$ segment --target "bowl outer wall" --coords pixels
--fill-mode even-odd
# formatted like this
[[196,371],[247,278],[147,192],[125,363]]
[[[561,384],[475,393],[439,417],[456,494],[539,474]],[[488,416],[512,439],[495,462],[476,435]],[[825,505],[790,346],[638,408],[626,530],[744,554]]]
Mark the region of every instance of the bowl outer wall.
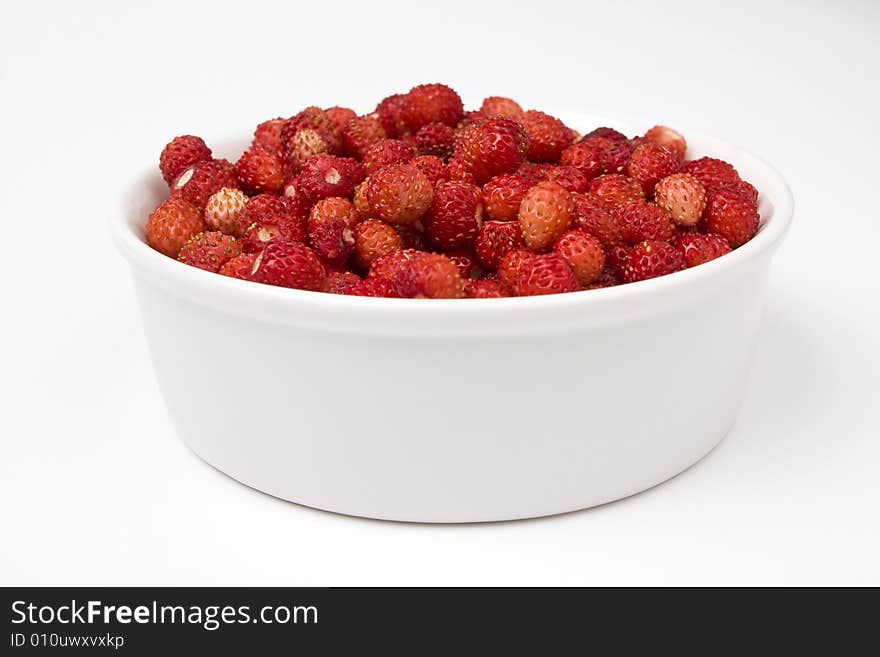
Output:
[[[500,520],[547,515],[591,506],[629,495],[666,480],[704,456],[730,430],[741,401],[764,302],[770,259],[792,216],[791,197],[782,178],[759,160],[716,140],[690,136],[694,152],[728,159],[762,191],[762,227],[755,239],[722,259],[670,276],[616,288],[539,298],[438,301],[351,298],[263,286],[206,273],[167,259],[143,244],[143,220],[165,189],[157,173],[141,180],[128,199],[124,218],[113,222],[117,242],[131,262],[147,335],[162,391],[178,432],[200,457],[241,482],[282,498],[337,512],[388,519],[437,522]],[[606,123],[636,131],[619,121],[558,113],[577,129]]]

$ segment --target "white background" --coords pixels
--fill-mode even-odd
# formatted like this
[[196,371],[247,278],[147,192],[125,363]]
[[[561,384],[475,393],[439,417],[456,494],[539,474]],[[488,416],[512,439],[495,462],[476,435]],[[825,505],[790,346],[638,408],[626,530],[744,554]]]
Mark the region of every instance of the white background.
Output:
[[[233,584],[246,585],[452,584],[880,584],[880,424],[877,419],[880,237],[878,203],[878,3],[761,2],[751,3],[606,2],[594,5],[546,1],[485,6],[481,3],[239,3],[184,7],[179,3],[18,3],[6,10],[0,43],[2,227],[2,457],[0,461],[0,584]],[[553,106],[637,116],[718,136],[758,153],[782,170],[797,200],[794,227],[775,261],[766,316],[747,398],[736,428],[713,454],[681,476],[644,494],[596,509],[543,520],[469,526],[410,525],[351,519],[284,503],[241,486],[198,460],[174,435],[154,381],[125,264],[107,239],[106,221],[118,211],[120,190],[156,158],[174,134],[199,133],[209,142],[248,130],[262,119],[294,113],[306,105],[348,105],[364,113],[386,94],[432,80],[450,83],[472,104],[489,94],[511,95],[527,106]]]

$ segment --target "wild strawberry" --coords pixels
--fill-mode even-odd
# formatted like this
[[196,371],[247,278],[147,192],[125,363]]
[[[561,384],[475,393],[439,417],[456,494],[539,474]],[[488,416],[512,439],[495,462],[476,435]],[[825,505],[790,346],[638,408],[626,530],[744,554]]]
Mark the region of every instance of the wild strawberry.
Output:
[[599,127],[584,135],[579,141],[582,143],[600,143],[599,140],[607,140],[609,142],[622,141],[620,142],[628,141],[628,137],[622,133],[610,127]]
[[238,222],[247,228],[256,223],[262,223],[266,222],[273,223],[279,221],[278,216],[282,217],[285,221],[290,219],[291,216],[289,207],[284,198],[271,194],[259,194],[251,198],[244,206],[241,211]]
[[307,161],[320,154],[327,154],[331,152],[331,139],[322,129],[306,127],[301,129],[294,133],[288,142],[285,154],[288,163],[294,172],[299,172]]
[[224,187],[237,188],[239,184],[231,164],[226,160],[204,160],[182,171],[172,184],[172,194],[176,193],[189,203],[196,206],[199,210],[203,210],[210,196]]
[[487,216],[494,220],[503,221],[513,221],[517,219],[520,206],[523,198],[536,181],[526,176],[518,174],[502,174],[491,179],[483,187],[483,194],[485,209]]
[[250,279],[258,253],[241,253],[240,254],[227,260],[220,268],[218,273],[222,275],[242,280],[250,280]]
[[375,172],[384,167],[393,164],[402,164],[410,161],[415,157],[415,153],[414,149],[400,140],[392,139],[384,139],[376,142],[368,148],[364,155],[361,163],[366,175],[370,175]]
[[328,273],[326,279],[323,291],[333,294],[347,294],[349,289],[354,285],[361,283],[362,279],[357,275],[352,272],[346,271],[334,271]]
[[406,164],[394,164],[383,168],[371,175],[368,182],[367,195],[373,215],[378,218],[393,224],[407,225],[416,221],[427,211],[433,198],[433,187],[425,175],[416,167]]
[[403,267],[408,260],[417,256],[420,251],[416,249],[409,248],[390,250],[389,251],[375,259],[371,264],[366,278],[379,278],[394,281]]
[[537,256],[533,253],[524,249],[514,249],[507,252],[499,261],[497,271],[497,280],[508,292],[515,293],[517,275],[521,266]]
[[222,233],[218,231],[207,231],[194,234],[188,239],[179,252],[177,259],[182,262],[191,266],[215,273],[219,271],[220,267],[230,259],[241,253],[241,246],[234,237]]
[[607,205],[596,197],[589,194],[573,194],[575,205],[575,226],[598,239],[601,244],[606,248],[619,244],[623,240],[620,222],[613,212],[609,209]]
[[596,281],[586,287],[586,289],[598,289],[602,288],[613,287],[621,283],[620,279],[615,269],[606,265],[599,277]]
[[465,250],[455,250],[444,253],[458,268],[460,275],[466,281],[479,276],[481,272],[475,257],[472,253]]
[[169,185],[186,169],[198,163],[212,158],[212,152],[201,138],[190,135],[177,136],[164,147],[160,155],[159,165],[164,179]]
[[352,296],[357,296],[383,298],[398,298],[399,294],[397,292],[395,284],[390,280],[382,278],[369,278],[358,281],[352,284],[345,290],[344,294]]
[[758,190],[752,185],[746,181],[741,180],[736,183],[717,188],[726,190],[735,191],[748,200],[757,208],[759,195]]
[[452,181],[439,184],[435,189],[430,207],[423,220],[425,231],[432,243],[441,250],[447,251],[472,247],[482,224],[483,210],[482,192],[478,187],[464,183]]
[[328,119],[340,130],[341,130],[347,125],[349,121],[356,118],[357,114],[352,109],[344,107],[335,106],[325,110],[325,113]]
[[625,169],[628,176],[639,181],[646,196],[653,194],[654,187],[659,180],[676,172],[679,166],[679,162],[675,155],[664,147],[649,141],[645,141],[633,150]]
[[491,96],[484,99],[480,108],[480,112],[486,117],[500,116],[518,121],[522,116],[524,112],[521,106],[510,98],[495,96]]
[[603,168],[605,173],[620,173],[625,172],[635,148],[636,144],[632,141],[617,141],[612,143],[603,153]]
[[432,248],[427,237],[424,233],[424,229],[419,220],[410,226],[396,225],[393,226],[403,240],[404,249],[414,249],[424,251],[430,251]]
[[589,180],[581,171],[572,166],[548,165],[539,165],[536,169],[538,181],[550,181],[558,184],[568,191],[575,193],[585,193],[589,185]]
[[696,225],[702,216],[706,203],[706,193],[701,183],[692,175],[685,173],[676,173],[661,179],[656,185],[654,191],[654,201],[669,212],[674,222],[680,226],[691,227]]
[[613,210],[621,226],[621,234],[624,241],[630,244],[634,244],[648,240],[669,241],[675,236],[675,230],[670,213],[665,209],[653,203],[641,200],[638,200],[619,205]]
[[605,254],[601,244],[598,239],[580,230],[573,230],[565,233],[558,238],[553,246],[553,251],[563,258],[573,271],[581,287],[589,285],[596,281],[602,273],[605,263]]
[[204,220],[208,229],[212,231],[219,231],[237,237],[242,237],[248,226],[240,221],[241,212],[248,201],[247,195],[239,189],[229,188],[221,188],[208,199],[204,213]]
[[250,194],[257,194],[267,192],[279,193],[284,185],[284,177],[282,173],[282,163],[280,158],[270,151],[257,147],[252,147],[245,151],[235,164],[235,173],[243,190]]
[[306,240],[305,230],[300,222],[292,220],[289,216],[281,215],[266,218],[260,222],[252,224],[248,229],[242,239],[242,248],[245,253],[256,253],[261,251],[268,245],[272,243],[291,243],[296,242],[301,243]]
[[569,226],[575,217],[575,208],[574,201],[570,193],[558,184],[550,182],[542,182],[531,188],[524,198],[519,209],[518,218],[527,247],[533,250],[538,250],[551,245]]
[[465,182],[469,184],[477,184],[476,178],[470,171],[467,164],[462,160],[454,156],[447,162],[447,169],[448,179],[461,182]]
[[251,276],[251,281],[291,288],[318,291],[323,288],[325,281],[325,270],[319,258],[309,247],[297,242],[272,242],[257,256]]
[[478,184],[482,184],[497,175],[515,171],[525,160],[529,140],[522,126],[513,120],[501,117],[496,117],[473,124],[464,129],[456,143],[453,160],[459,161],[465,170],[471,173]]
[[634,200],[644,200],[644,193],[639,182],[621,174],[606,174],[596,178],[590,183],[589,194],[604,202],[607,206],[611,207]]
[[286,182],[280,198],[289,214],[303,221],[307,218],[312,204],[312,201],[303,190],[298,177],[293,177]]
[[560,165],[575,167],[578,170],[585,176],[587,180],[591,180],[604,172],[605,150],[597,145],[586,142],[579,142],[567,147],[562,153],[560,159]]
[[709,193],[717,188],[738,183],[740,178],[736,170],[730,163],[714,158],[705,157],[695,160],[684,162],[681,167],[681,172],[690,174],[697,178]]
[[182,247],[190,237],[205,230],[205,226],[200,209],[178,196],[173,196],[157,206],[149,216],[146,227],[146,235],[147,243],[153,248],[169,257],[176,258]]
[[706,232],[715,233],[725,238],[733,249],[740,246],[751,239],[757,232],[760,218],[755,205],[738,191],[727,188],[713,190],[709,193],[704,218]]
[[281,132],[286,120],[282,118],[275,118],[260,123],[256,128],[254,133],[253,146],[259,146],[280,155],[284,152],[281,141]]
[[503,286],[495,280],[484,279],[480,280],[465,280],[465,298],[478,298],[482,299],[489,298],[503,298],[508,296],[507,292]]
[[495,221],[486,221],[482,225],[476,240],[475,249],[477,258],[481,265],[491,270],[497,269],[501,260],[509,251],[526,248],[519,222]]
[[395,94],[384,99],[377,105],[375,113],[381,124],[388,138],[393,138],[408,131],[407,126],[402,117],[402,106],[406,96],[403,94]]
[[420,155],[434,155],[442,158],[446,158],[450,155],[452,148],[454,131],[452,127],[442,123],[430,123],[419,129],[415,136],[416,149]]
[[630,248],[621,272],[623,280],[628,283],[644,280],[676,272],[685,268],[684,257],[676,248],[666,242],[656,241],[646,241]]
[[334,197],[329,197],[319,201],[312,207],[308,222],[309,241],[314,251],[322,258],[334,264],[342,263],[350,256],[354,249],[355,241],[353,229],[357,222],[357,216],[353,205],[346,199]]
[[619,278],[621,278],[621,274],[627,262],[632,246],[622,243],[617,245],[607,248],[606,253],[606,268],[611,270]]
[[528,136],[528,159],[535,162],[554,162],[559,160],[562,153],[572,142],[572,132],[560,120],[537,110],[530,110],[523,113],[520,122]]
[[359,219],[364,219],[368,218],[371,212],[367,195],[367,181],[365,180],[356,187],[353,196],[352,203]]
[[412,88],[403,99],[400,109],[400,114],[403,121],[412,132],[416,132],[422,127],[430,123],[438,122],[451,126],[455,126],[464,114],[462,101],[458,94],[447,86],[440,84],[423,84]]
[[389,252],[403,248],[403,239],[391,225],[377,219],[367,219],[357,224],[354,229],[355,245],[354,253],[356,262],[363,270],[367,270],[375,260]]
[[430,155],[423,155],[412,159],[409,164],[419,169],[428,179],[434,188],[440,183],[449,179],[449,175],[447,166],[440,157]]
[[683,161],[686,153],[687,145],[685,138],[678,132],[665,126],[658,125],[653,127],[645,133],[644,139],[664,147],[672,153],[679,162]]
[[377,142],[387,138],[388,134],[378,117],[374,114],[353,118],[344,127],[341,134],[344,154],[361,160],[370,147]]
[[719,257],[731,251],[730,245],[724,237],[714,234],[686,233],[678,236],[674,242],[674,246],[682,253],[687,267],[693,267]]
[[537,255],[523,262],[518,268],[514,290],[518,296],[530,296],[570,292],[579,290],[578,280],[574,272],[565,260],[559,255],[555,253],[541,255]]
[[454,262],[444,255],[422,252],[418,252],[403,264],[395,280],[395,287],[402,298],[460,298],[464,296],[464,283],[458,268]]
[[364,173],[360,163],[351,158],[345,158],[322,154],[314,157],[305,163],[298,178],[299,188],[309,202],[313,203],[320,199],[332,196],[346,198],[351,198],[355,188],[364,178]]
[[336,124],[329,117],[325,111],[317,107],[312,106],[306,108],[293,117],[286,121],[281,131],[281,145],[283,150],[288,151],[290,141],[295,133],[306,128],[316,129],[329,139],[329,148],[328,152],[335,155],[341,151],[341,140],[340,131]]

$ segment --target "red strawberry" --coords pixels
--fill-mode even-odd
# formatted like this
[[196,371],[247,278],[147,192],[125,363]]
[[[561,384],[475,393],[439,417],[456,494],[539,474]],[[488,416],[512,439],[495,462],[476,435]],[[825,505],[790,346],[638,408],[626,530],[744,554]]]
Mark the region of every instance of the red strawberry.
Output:
[[[251,198],[242,209],[239,219],[239,223],[247,228],[253,224],[262,223],[276,223],[280,221],[291,221],[292,217],[289,206],[284,198],[269,193],[257,195]],[[300,215],[298,219],[305,219],[305,215]]]
[[245,205],[239,220],[242,225],[248,226],[243,239],[243,251],[250,253],[261,251],[270,241],[286,241],[303,242],[306,238],[306,229],[304,217],[291,214],[289,206],[284,197],[280,197],[269,194],[263,194],[254,197]]
[[654,187],[659,180],[676,172],[680,163],[674,154],[665,148],[650,141],[645,141],[634,149],[625,168],[627,175],[639,181],[646,196],[653,194]]
[[308,222],[309,241],[314,251],[322,258],[333,264],[339,264],[345,262],[354,250],[355,239],[353,230],[357,222],[357,214],[352,204],[346,199],[335,197],[329,197],[319,201],[312,207]]
[[597,238],[605,248],[620,244],[623,240],[620,222],[614,213],[610,210],[607,205],[596,197],[589,194],[573,194],[575,205],[575,225],[582,230]]
[[393,164],[402,164],[408,162],[414,158],[415,154],[414,149],[400,140],[390,139],[384,139],[376,142],[368,148],[362,159],[362,165],[366,175],[370,175],[375,172],[384,167]]
[[257,194],[267,192],[277,193],[281,191],[284,185],[284,177],[282,171],[282,160],[272,152],[259,147],[252,147],[245,151],[235,164],[235,173],[243,190],[250,194]]
[[622,133],[610,127],[599,127],[584,135],[580,140],[581,143],[597,143],[601,140],[606,140],[610,142],[618,141],[623,142],[628,141],[628,137]]
[[529,160],[536,162],[554,162],[559,160],[563,151],[572,144],[572,131],[558,119],[542,112],[535,110],[530,110],[523,113],[520,121],[528,136],[529,144],[527,153]]
[[590,184],[589,193],[611,207],[634,200],[644,200],[644,194],[639,182],[621,174],[607,174],[595,178]]
[[406,96],[403,94],[395,94],[384,99],[377,105],[375,113],[382,125],[388,137],[392,138],[402,134],[408,131],[407,126],[402,117],[402,108],[404,100]]
[[208,229],[212,231],[218,231],[237,237],[243,236],[248,226],[241,219],[242,210],[248,202],[248,196],[239,189],[229,188],[222,188],[209,197],[204,212],[204,220]]
[[523,262],[518,269],[514,289],[517,296],[530,296],[578,291],[579,286],[577,277],[566,261],[559,255],[555,253],[537,255]]
[[511,293],[515,293],[517,275],[521,266],[536,257],[534,253],[524,249],[514,249],[507,252],[498,263],[497,274],[498,281],[505,289]]
[[366,219],[356,225],[354,229],[355,241],[355,259],[357,263],[363,270],[367,270],[376,259],[391,251],[403,249],[403,239],[391,225],[377,219]]
[[286,120],[282,118],[275,118],[260,123],[256,128],[254,133],[253,146],[259,146],[280,155],[284,152],[281,141],[281,133]]
[[539,165],[535,170],[538,181],[546,181],[555,182],[570,192],[577,193],[585,193],[589,185],[589,180],[581,171],[572,166],[548,165]]
[[254,264],[258,256],[256,253],[241,253],[225,262],[220,268],[218,273],[225,276],[243,280],[250,280]]
[[619,244],[606,249],[606,269],[609,269],[619,277],[625,266],[632,246],[624,244]]
[[361,283],[362,279],[352,272],[346,271],[333,271],[328,274],[325,283],[324,291],[333,294],[347,294],[349,289],[354,285]]
[[469,280],[465,281],[465,298],[502,298],[508,296],[503,286],[495,280],[490,280],[485,279],[481,280]]
[[726,239],[716,234],[685,233],[680,235],[675,239],[674,246],[682,253],[687,267],[693,267],[719,257],[731,251],[730,246]]
[[369,278],[354,283],[346,289],[345,294],[354,296],[396,298],[400,297],[393,282],[383,278]]
[[379,278],[389,280],[395,280],[401,270],[407,261],[417,255],[420,252],[416,249],[407,248],[391,250],[374,259],[370,265],[367,278]]
[[605,149],[592,143],[586,142],[580,142],[567,147],[562,153],[560,159],[560,165],[572,166],[579,170],[586,178],[587,180],[591,180],[604,172],[605,154]]
[[451,154],[452,148],[454,131],[452,127],[442,123],[430,123],[419,129],[415,136],[416,149],[420,155],[435,155],[442,158],[446,158]]
[[486,213],[491,219],[502,221],[513,221],[517,219],[520,205],[527,192],[537,182],[529,177],[518,174],[502,174],[491,179],[483,187],[483,194]]
[[353,194],[355,187],[364,179],[364,173],[360,163],[351,158],[345,158],[322,154],[314,157],[305,163],[298,179],[298,183],[301,191],[309,202],[313,203],[319,199],[333,196],[345,198],[350,198]]
[[182,247],[192,236],[205,230],[205,226],[199,209],[179,196],[173,196],[157,206],[150,215],[146,227],[146,238],[149,245],[156,250],[172,258],[176,258]]
[[[524,162],[528,146],[528,137],[522,127],[513,120],[497,117],[472,124],[465,128],[456,143],[453,160],[460,162],[462,167],[473,175],[478,184],[483,184],[494,176],[515,171]],[[450,169],[454,166],[450,160]]]
[[760,218],[755,205],[738,191],[728,188],[724,188],[709,192],[704,218],[706,232],[715,233],[727,239],[731,247],[735,248],[750,240],[757,232]]
[[672,153],[679,162],[683,161],[686,153],[687,145],[685,138],[678,132],[665,126],[658,125],[653,127],[645,133],[644,139],[664,147]]
[[208,271],[216,273],[227,261],[241,253],[241,246],[234,237],[222,233],[217,230],[197,233],[190,237],[180,250],[177,259],[181,262]]
[[654,199],[657,204],[667,210],[676,224],[687,227],[695,226],[701,217],[706,206],[706,192],[699,180],[690,174],[684,173],[677,173],[664,178],[657,183],[654,190]]
[[212,152],[201,138],[190,135],[185,135],[176,137],[164,147],[160,155],[159,165],[164,179],[169,185],[186,169],[198,163],[212,158]]
[[478,277],[481,271],[476,262],[476,258],[472,253],[465,250],[453,250],[444,254],[458,267],[461,277],[466,281]]
[[412,225],[395,225],[393,226],[403,240],[404,249],[414,249],[424,251],[431,251],[431,246],[427,237],[424,233],[424,229],[420,221]]
[[416,132],[422,127],[430,123],[438,122],[451,126],[455,126],[464,114],[462,101],[458,94],[447,86],[440,84],[423,84],[412,88],[403,99],[400,109],[400,115],[403,121],[411,131]]
[[613,287],[620,284],[620,280],[614,268],[610,266],[606,266],[603,270],[599,278],[593,283],[587,286],[586,289],[598,289],[602,288]]
[[676,248],[666,242],[656,241],[646,241],[630,248],[621,272],[623,280],[628,283],[644,280],[668,274],[685,269],[684,257]]
[[527,248],[538,250],[551,245],[569,226],[575,217],[575,205],[571,194],[558,184],[550,182],[541,182],[529,190],[521,204],[518,217]]
[[319,128],[306,127],[295,132],[289,140],[285,152],[286,162],[293,172],[299,172],[308,161],[317,155],[331,153],[332,138],[328,136],[326,132]]
[[598,239],[580,230],[573,230],[565,233],[558,238],[553,246],[554,252],[561,256],[571,268],[577,278],[578,282],[582,287],[592,284],[601,276],[605,263],[605,253]]
[[681,167],[681,172],[688,173],[697,178],[709,193],[717,188],[738,183],[740,179],[739,175],[734,167],[728,163],[718,159],[706,157],[691,161],[684,162]]
[[449,179],[449,175],[447,166],[440,157],[429,155],[414,157],[409,164],[419,169],[428,179],[433,187],[436,187],[438,183]]
[[447,251],[472,247],[482,224],[483,210],[482,193],[478,187],[457,181],[442,183],[436,187],[430,207],[423,220],[426,235],[435,246],[442,250]]
[[287,181],[283,189],[281,198],[280,199],[291,216],[303,221],[307,218],[309,212],[312,204],[312,199],[308,198],[301,185],[298,177],[294,177]]
[[262,283],[291,288],[318,291],[322,289],[325,282],[325,270],[318,256],[304,244],[295,242],[270,242],[255,261],[251,280]]
[[429,209],[433,196],[433,187],[425,175],[417,168],[407,164],[395,164],[383,168],[372,175],[368,181],[367,196],[374,216],[385,221],[396,224],[407,225],[416,221]]
[[354,119],[358,116],[352,109],[344,107],[335,106],[325,110],[325,113],[328,119],[340,130],[341,130],[347,125],[349,121]]
[[739,182],[717,188],[720,189],[735,191],[748,200],[757,208],[759,195],[758,190],[753,185],[741,179]]
[[519,121],[524,113],[521,106],[510,98],[495,96],[491,96],[484,99],[480,108],[480,113],[489,118],[495,116],[499,116]]
[[308,128],[317,129],[330,140],[329,149],[330,154],[338,154],[341,150],[341,141],[340,130],[329,117],[325,111],[317,107],[307,107],[286,122],[281,131],[281,146],[284,151],[288,150],[290,141],[294,134],[300,130]]
[[379,141],[386,138],[388,134],[379,118],[374,114],[351,119],[343,128],[341,134],[343,150],[346,155],[359,159],[363,158],[370,146]]
[[175,180],[172,185],[172,194],[176,193],[189,203],[196,206],[199,210],[203,210],[210,196],[225,187],[230,188],[237,188],[239,184],[231,164],[226,160],[204,160],[184,170]]
[[464,282],[455,263],[444,255],[422,252],[418,252],[403,264],[395,280],[395,285],[400,296],[406,298],[460,298],[464,296]]
[[675,236],[675,229],[669,212],[654,203],[638,200],[619,205],[613,210],[621,226],[621,235],[624,241],[630,244],[634,244],[648,240],[669,241]]
[[523,239],[519,222],[487,221],[482,224],[476,240],[475,248],[477,257],[481,265],[491,270],[497,269],[503,256],[510,251],[525,248],[525,243]]

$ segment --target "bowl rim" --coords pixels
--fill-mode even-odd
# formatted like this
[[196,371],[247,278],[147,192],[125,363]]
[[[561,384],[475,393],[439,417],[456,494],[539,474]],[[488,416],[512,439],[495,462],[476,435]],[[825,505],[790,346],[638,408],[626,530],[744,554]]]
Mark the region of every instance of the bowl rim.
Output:
[[[146,224],[146,217],[133,217],[133,208],[138,205],[149,185],[162,181],[158,169],[151,167],[135,178],[123,197],[121,211],[110,218],[110,231],[116,246],[133,267],[146,272],[155,280],[165,282],[168,289],[211,303],[210,294],[219,297],[213,301],[246,301],[249,306],[259,304],[283,313],[292,309],[316,311],[328,310],[334,313],[375,311],[390,319],[414,316],[441,317],[454,321],[454,317],[496,317],[553,308],[569,309],[635,302],[659,294],[721,277],[774,250],[789,229],[793,217],[794,203],[790,188],[780,173],[762,158],[722,140],[693,131],[682,129],[689,142],[700,144],[699,151],[730,161],[740,171],[759,172],[762,206],[770,208],[770,215],[762,217],[758,232],[750,241],[719,258],[695,267],[652,279],[605,288],[539,296],[483,299],[404,299],[340,295],[279,287],[231,278],[180,263],[152,249],[138,233]],[[624,117],[561,109],[553,113],[571,125],[606,125],[638,135],[654,123]]]

